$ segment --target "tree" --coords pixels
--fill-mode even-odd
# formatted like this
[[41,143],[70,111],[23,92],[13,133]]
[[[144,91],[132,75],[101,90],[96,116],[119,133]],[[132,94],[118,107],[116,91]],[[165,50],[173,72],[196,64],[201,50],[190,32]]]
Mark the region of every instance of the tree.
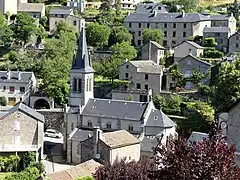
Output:
[[11,44],[13,40],[12,35],[13,33],[11,29],[9,28],[8,23],[5,17],[5,16],[0,14],[0,46],[10,45]]
[[178,0],[178,5],[182,5],[184,10],[184,11],[188,12],[195,11],[197,9],[199,2],[199,0]]
[[22,46],[25,46],[29,41],[33,35],[37,34],[38,29],[36,24],[35,23],[35,19],[31,17],[28,13],[18,13],[16,16],[16,20],[15,24],[14,24],[12,29],[14,33],[14,37],[18,43],[19,42]]
[[240,88],[239,84],[240,78],[240,70],[239,72],[240,66],[240,60],[235,61],[237,62],[230,63],[226,62],[221,65],[218,77],[216,82],[214,85],[214,94],[212,102],[213,106],[215,107],[217,112],[223,112],[227,111],[231,107],[234,102],[240,98]]
[[117,43],[128,42],[130,44],[131,44],[132,38],[133,38],[131,33],[129,33],[127,29],[123,26],[116,26],[111,29],[111,33],[109,37],[109,41],[108,45],[111,46]]
[[110,30],[107,26],[101,25],[97,23],[91,23],[87,25],[86,32],[86,36],[88,45],[95,47],[103,48],[104,46],[108,44],[108,39],[110,34]]
[[162,31],[160,29],[156,29],[146,28],[145,30],[144,28],[143,35],[143,42],[144,44],[150,41],[151,39],[151,41],[155,41],[159,43],[160,44],[162,44],[163,40],[163,36],[164,36]]
[[7,104],[7,100],[5,96],[1,96],[3,97],[0,97],[0,106],[6,106]]
[[210,38],[205,38],[204,41],[204,46],[207,47],[214,47],[214,48],[219,44],[215,41],[217,40],[213,37],[208,37]]
[[175,77],[177,81],[177,87],[182,87],[186,85],[186,80],[183,73],[181,71],[178,65],[176,64],[175,64],[170,67],[170,71],[174,78]]
[[204,74],[204,73],[199,70],[201,69],[196,69],[192,71],[190,80],[194,85],[198,85],[201,81],[203,79],[208,77],[209,73]]
[[132,46],[128,43],[126,42],[121,42],[123,43],[118,43],[112,46],[112,58],[115,59],[120,59],[122,62],[126,60],[126,59],[128,60],[132,60],[137,57],[137,50]]

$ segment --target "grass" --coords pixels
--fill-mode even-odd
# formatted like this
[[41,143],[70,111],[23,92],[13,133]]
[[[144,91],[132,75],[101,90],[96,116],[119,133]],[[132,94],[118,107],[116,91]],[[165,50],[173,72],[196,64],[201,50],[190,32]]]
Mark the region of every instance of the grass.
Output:
[[13,174],[11,173],[13,172],[8,172],[6,173],[0,172],[0,180],[4,180],[6,176]]
[[225,5],[226,4],[230,4],[234,3],[234,0],[200,0],[200,6],[205,7],[212,6],[216,7],[217,6]]

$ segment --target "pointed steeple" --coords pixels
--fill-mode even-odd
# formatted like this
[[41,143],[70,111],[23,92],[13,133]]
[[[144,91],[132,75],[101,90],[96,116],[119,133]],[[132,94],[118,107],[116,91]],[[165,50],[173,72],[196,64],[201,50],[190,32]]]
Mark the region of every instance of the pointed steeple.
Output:
[[85,23],[83,19],[82,20],[81,24],[80,29],[81,27],[80,34],[78,48],[75,58],[73,60],[72,65],[72,69],[77,69],[82,72],[90,73],[94,72],[88,50],[87,45],[86,37],[85,32]]

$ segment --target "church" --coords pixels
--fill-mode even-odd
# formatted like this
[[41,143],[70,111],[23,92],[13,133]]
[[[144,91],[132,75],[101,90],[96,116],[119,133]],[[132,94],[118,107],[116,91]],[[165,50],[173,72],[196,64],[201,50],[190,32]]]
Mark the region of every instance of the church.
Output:
[[[157,145],[159,139],[161,138],[162,143],[166,143],[169,138],[173,138],[178,135],[175,130],[176,124],[166,115],[160,110],[156,109],[152,101],[148,102],[128,101],[123,100],[105,99],[94,98],[94,71],[88,50],[86,41],[84,20],[82,20],[82,25],[79,40],[77,53],[73,60],[70,72],[70,89],[69,106],[65,106],[64,119],[64,150],[67,154],[68,163],[78,164],[88,160],[86,157],[82,158],[84,155],[84,147],[82,147],[80,143],[93,136],[94,128],[99,127],[104,132],[113,132],[121,130],[125,130],[140,140],[141,156],[152,156],[152,148]],[[98,159],[102,157],[89,157],[89,159]]]

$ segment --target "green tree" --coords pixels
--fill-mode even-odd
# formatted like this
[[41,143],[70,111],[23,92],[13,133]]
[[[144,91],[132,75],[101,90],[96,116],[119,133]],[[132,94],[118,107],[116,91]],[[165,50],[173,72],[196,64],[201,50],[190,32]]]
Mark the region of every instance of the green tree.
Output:
[[178,5],[182,5],[184,10],[184,11],[189,12],[195,11],[197,8],[199,4],[199,0],[178,0]]
[[8,45],[12,43],[13,39],[12,37],[13,33],[11,29],[9,28],[7,20],[4,15],[1,15],[0,13],[0,46]]
[[194,69],[191,74],[191,76],[190,80],[194,85],[198,85],[201,81],[202,79],[207,78],[207,75],[208,77],[209,73],[204,74],[204,73],[199,70],[201,69]]
[[115,59],[120,59],[122,62],[126,60],[126,59],[128,60],[132,60],[137,57],[137,50],[127,42],[121,42],[123,43],[118,43],[112,46],[112,58]]
[[181,71],[178,65],[176,64],[175,64],[171,66],[170,69],[171,75],[176,78],[177,82],[177,86],[180,87],[182,87],[186,85],[186,80],[183,73]]
[[12,29],[14,33],[14,36],[15,40],[23,46],[25,46],[29,41],[32,37],[32,36],[37,34],[38,30],[38,28],[36,24],[35,23],[35,19],[31,17],[28,13],[18,13],[16,17],[16,22],[14,24]]
[[118,43],[127,42],[130,44],[131,44],[132,38],[133,38],[131,33],[129,33],[127,29],[123,26],[116,26],[111,29],[111,33],[109,37],[109,41],[108,45],[111,46],[114,44]]
[[87,25],[86,32],[86,36],[88,44],[89,45],[94,47],[98,47],[101,48],[108,44],[108,39],[110,34],[110,30],[107,26],[101,25],[97,23],[91,23]]
[[144,44],[150,41],[151,39],[151,41],[155,41],[162,45],[163,39],[163,35],[164,37],[162,30],[160,29],[156,29],[146,28],[145,30],[144,28],[143,35],[143,42]]
[[234,102],[240,98],[240,88],[239,84],[240,78],[240,70],[239,72],[240,66],[240,60],[237,60],[237,61],[233,63],[229,63],[227,62],[222,64],[220,70],[216,84],[214,86],[214,94],[212,102],[214,107],[216,108],[217,112],[224,112],[228,110]]
[[7,104],[7,100],[5,96],[1,96],[3,97],[0,97],[0,106],[6,106]]
[[205,38],[204,41],[204,46],[207,47],[215,47],[219,44],[215,41],[217,40],[213,37],[208,37],[210,38]]

